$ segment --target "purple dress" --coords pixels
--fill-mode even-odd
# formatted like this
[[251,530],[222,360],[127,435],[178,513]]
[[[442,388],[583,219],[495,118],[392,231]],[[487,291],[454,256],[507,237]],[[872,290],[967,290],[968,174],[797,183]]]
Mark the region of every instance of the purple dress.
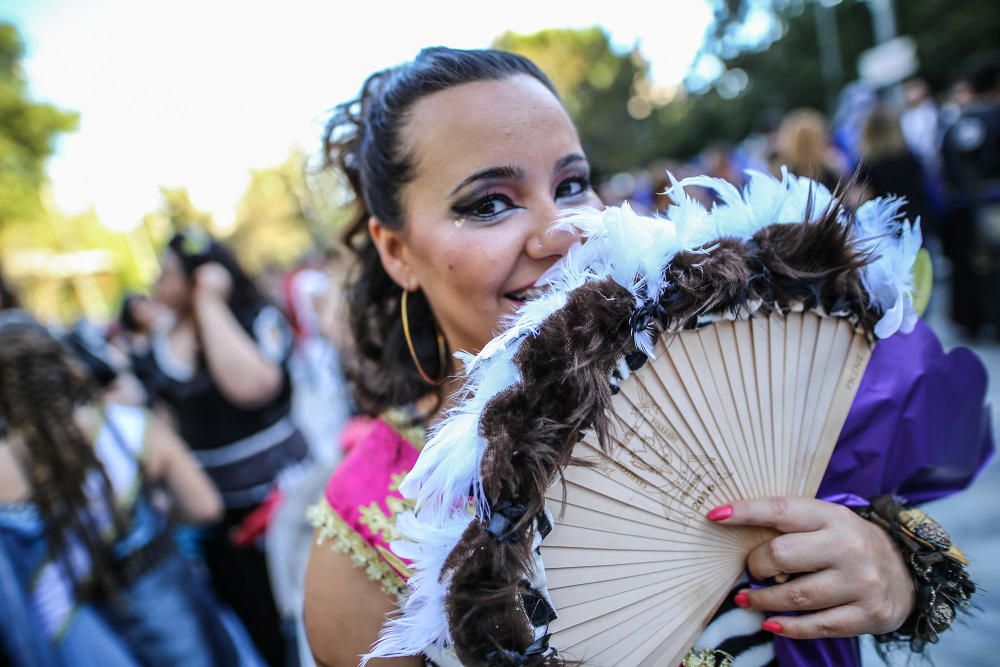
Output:
[[[921,321],[911,334],[896,334],[876,345],[819,490],[818,498],[848,505],[865,504],[869,498],[892,492],[916,503],[943,498],[968,486],[991,458],[994,449],[989,410],[985,403],[987,372],[979,358],[966,348],[957,348],[946,354],[934,333]],[[853,667],[861,665],[858,639],[794,640],[778,636],[774,637],[775,656],[782,667],[797,665],[816,667]]]

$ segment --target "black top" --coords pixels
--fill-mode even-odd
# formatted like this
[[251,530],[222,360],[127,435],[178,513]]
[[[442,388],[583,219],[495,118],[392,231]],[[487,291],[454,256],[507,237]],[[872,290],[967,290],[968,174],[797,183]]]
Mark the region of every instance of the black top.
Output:
[[291,385],[287,364],[293,349],[292,330],[283,316],[274,306],[265,305],[244,317],[238,317],[242,326],[256,342],[263,356],[281,366],[283,378],[281,389],[275,397],[263,405],[251,408],[239,407],[228,401],[219,390],[202,358],[193,373],[171,356],[165,333],[161,332],[153,335],[150,348],[136,370],[152,398],[161,400],[171,407],[176,417],[179,433],[193,450],[211,450],[237,442],[266,429],[289,415],[291,407]]
[[898,155],[871,161],[863,161],[859,167],[858,179],[865,183],[876,198],[894,195],[905,197],[907,201],[904,211],[910,220],[921,216],[925,229],[933,225],[929,217],[932,213],[927,200],[925,175],[921,162],[908,150]]
[[958,119],[945,133],[942,149],[945,177],[953,191],[961,196],[977,198],[984,188],[996,189],[1000,184],[1000,101],[991,104],[976,102],[964,109]]

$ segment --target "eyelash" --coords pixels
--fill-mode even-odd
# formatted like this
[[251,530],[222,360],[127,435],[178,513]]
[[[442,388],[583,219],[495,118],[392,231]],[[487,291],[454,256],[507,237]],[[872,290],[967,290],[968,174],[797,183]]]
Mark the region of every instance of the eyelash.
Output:
[[[459,218],[468,218],[472,217],[485,222],[490,222],[507,212],[518,208],[508,196],[499,192],[489,191],[482,196],[467,204],[460,203],[453,205],[452,210]],[[560,183],[556,190],[557,199],[561,198],[558,193],[569,183],[580,183],[580,191],[565,197],[578,197],[588,192],[591,186],[588,176],[575,176],[567,179]],[[503,203],[507,208],[499,213],[476,215],[474,211],[494,202]]]

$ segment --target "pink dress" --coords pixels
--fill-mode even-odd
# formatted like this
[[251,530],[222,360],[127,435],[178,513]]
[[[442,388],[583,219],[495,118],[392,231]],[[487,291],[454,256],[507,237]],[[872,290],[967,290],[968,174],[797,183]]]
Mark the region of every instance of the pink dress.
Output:
[[424,441],[424,432],[421,426],[403,426],[407,423],[398,412],[389,411],[376,420],[354,419],[346,429],[342,440],[345,456],[329,480],[322,500],[309,509],[308,518],[317,529],[319,542],[330,540],[333,548],[350,555],[355,565],[361,569],[389,595],[397,596],[406,590],[406,581],[410,575],[409,563],[392,552],[389,544],[399,537],[395,528],[396,515],[413,507],[398,491],[401,481],[414,465]]

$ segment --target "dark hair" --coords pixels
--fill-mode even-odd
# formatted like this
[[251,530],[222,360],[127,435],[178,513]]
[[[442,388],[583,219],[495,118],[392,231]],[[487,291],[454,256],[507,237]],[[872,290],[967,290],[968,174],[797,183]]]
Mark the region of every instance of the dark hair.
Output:
[[129,293],[123,298],[120,309],[118,320],[123,330],[132,333],[142,333],[143,329],[141,323],[136,319],[133,308],[136,304],[148,298],[141,294]]
[[228,299],[230,309],[241,323],[246,327],[266,300],[253,282],[241,267],[232,251],[222,243],[202,231],[188,231],[175,234],[168,243],[168,249],[176,255],[189,282],[193,282],[196,270],[204,264],[215,262],[223,266],[232,277],[232,287]]
[[993,51],[989,51],[972,56],[966,65],[966,77],[974,94],[981,95],[997,92],[1000,87],[1000,53]]
[[[346,292],[351,330],[356,345],[354,366],[348,369],[359,408],[373,416],[388,407],[408,405],[431,390],[418,374],[404,339],[400,314],[402,289],[387,275],[367,230],[369,216],[376,216],[387,228],[398,229],[404,225],[400,189],[413,177],[414,157],[402,146],[401,135],[413,105],[425,96],[467,83],[501,80],[520,75],[531,76],[556,95],[555,87],[540,69],[523,56],[495,50],[459,50],[435,46],[421,51],[413,61],[377,72],[364,81],[359,98],[336,107],[324,131],[324,164],[344,173],[353,191],[356,213],[343,235],[344,244],[356,255],[357,262],[349,278]],[[433,313],[422,291],[407,298],[414,348],[423,368],[432,375],[442,375],[450,366],[449,358],[439,358]]]
[[20,301],[16,292],[13,287],[4,277],[2,271],[0,271],[0,310],[20,307]]
[[[25,446],[18,454],[31,487],[32,498],[45,522],[45,529],[52,551],[79,598],[93,592],[113,598],[120,587],[110,547],[103,535],[107,528],[95,515],[94,501],[100,500],[104,506],[96,513],[110,512],[115,536],[125,535],[129,521],[121,513],[106,472],[96,456],[92,445],[74,419],[77,404],[94,401],[95,392],[64,346],[43,327],[22,311],[9,310],[0,315],[0,415],[7,431],[19,434]],[[82,547],[89,557],[90,571],[82,571],[71,553],[76,544]]]

